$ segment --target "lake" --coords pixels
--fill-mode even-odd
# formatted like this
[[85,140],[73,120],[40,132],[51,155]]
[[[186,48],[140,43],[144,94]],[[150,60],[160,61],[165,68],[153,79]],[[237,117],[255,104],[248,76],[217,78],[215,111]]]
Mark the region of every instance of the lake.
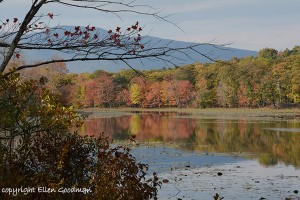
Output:
[[[100,118],[89,118],[85,120],[84,125],[81,129],[81,133],[96,136],[103,132],[113,143],[130,145],[134,156],[141,162],[149,164],[150,172],[156,171],[162,179],[168,179],[169,183],[163,185],[159,193],[161,199],[213,199],[213,194],[218,193],[226,199],[255,199],[264,198],[269,199],[300,198],[298,191],[300,191],[300,119],[269,118],[237,119],[223,119],[219,117],[213,118],[194,116],[187,113],[169,112],[152,112],[128,112],[114,116],[105,115]],[[136,142],[129,142],[130,135],[136,135]]]

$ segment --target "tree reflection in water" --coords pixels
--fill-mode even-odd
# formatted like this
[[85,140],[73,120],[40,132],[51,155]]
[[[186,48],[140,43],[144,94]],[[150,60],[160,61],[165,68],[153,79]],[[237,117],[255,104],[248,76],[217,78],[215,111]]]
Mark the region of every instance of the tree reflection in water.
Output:
[[266,166],[274,165],[281,161],[287,164],[291,164],[298,168],[300,167],[300,132],[280,132],[280,128],[286,128],[299,130],[300,126],[300,121],[260,121],[205,119],[194,118],[191,116],[174,112],[144,112],[140,113],[136,113],[119,117],[86,119],[81,131],[82,133],[96,136],[103,132],[111,139],[123,141],[128,139],[131,134],[135,134],[137,139],[140,143],[147,142],[176,143],[186,150],[226,153],[238,153],[242,152],[249,153],[253,153],[257,156],[260,163]]

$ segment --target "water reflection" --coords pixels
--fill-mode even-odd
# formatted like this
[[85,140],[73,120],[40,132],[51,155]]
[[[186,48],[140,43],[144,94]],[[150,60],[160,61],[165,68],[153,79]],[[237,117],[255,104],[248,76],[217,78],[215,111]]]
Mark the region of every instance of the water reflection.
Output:
[[299,121],[256,121],[234,120],[206,119],[198,119],[176,113],[156,112],[147,112],[145,113],[133,113],[132,115],[110,118],[103,118],[87,119],[82,128],[82,133],[98,136],[103,131],[110,139],[119,140],[127,140],[131,134],[136,134],[138,142],[146,142],[181,143],[183,148],[194,151],[202,151],[227,153],[242,152],[255,153],[258,157],[259,162],[264,165],[274,165],[281,161],[287,164],[291,164],[298,168],[300,167],[300,135],[299,131],[300,125]]

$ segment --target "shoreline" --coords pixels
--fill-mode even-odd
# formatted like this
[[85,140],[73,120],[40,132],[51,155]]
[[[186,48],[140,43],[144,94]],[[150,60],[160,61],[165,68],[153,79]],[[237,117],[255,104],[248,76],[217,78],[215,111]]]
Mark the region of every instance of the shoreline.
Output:
[[86,114],[90,114],[89,117],[92,118],[103,118],[118,117],[126,115],[132,115],[132,113],[147,112],[173,112],[181,114],[176,117],[188,117],[208,119],[240,119],[265,120],[269,119],[288,120],[294,119],[295,120],[300,121],[300,109],[298,108],[283,109],[261,108],[252,108],[254,109],[246,108],[212,108],[204,109],[182,108],[163,108],[159,109],[155,108],[99,108],[95,107],[93,108],[89,108],[79,109],[75,110],[80,113]]

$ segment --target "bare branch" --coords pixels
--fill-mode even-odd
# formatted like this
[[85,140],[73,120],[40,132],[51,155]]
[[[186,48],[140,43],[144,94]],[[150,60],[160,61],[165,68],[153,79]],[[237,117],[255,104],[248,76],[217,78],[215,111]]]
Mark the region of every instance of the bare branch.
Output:
[[32,20],[42,6],[46,1],[47,0],[41,0],[37,5],[35,1],[26,15],[22,23],[21,24],[19,29],[11,43],[9,49],[6,54],[0,66],[0,72],[3,72],[7,65],[11,59],[16,48],[21,39],[21,38],[26,30],[28,25]]
[[188,46],[178,48],[173,46],[171,41],[166,44],[161,44],[159,41],[155,43],[140,35],[143,28],[138,21],[130,27],[123,29],[117,26],[115,31],[111,30],[104,34],[93,26],[82,27],[78,26],[71,28],[62,27],[58,25],[55,27],[49,27],[50,22],[46,23],[41,20],[45,18],[50,20],[54,17],[53,13],[43,14],[38,14],[41,7],[47,4],[57,4],[64,5],[69,7],[95,10],[100,12],[113,14],[119,17],[119,13],[131,13],[149,16],[176,25],[172,22],[168,21],[166,16],[162,16],[160,11],[156,10],[150,6],[137,4],[135,0],[114,1],[92,0],[34,0],[30,9],[22,21],[15,18],[11,21],[7,20],[0,23],[0,51],[2,54],[0,72],[3,72],[9,62],[14,57],[20,57],[19,52],[23,50],[44,50],[59,51],[71,56],[64,59],[58,59],[48,60],[32,64],[26,64],[18,67],[17,70],[36,67],[47,64],[53,63],[96,60],[101,61],[121,61],[131,68],[133,68],[127,61],[136,59],[140,59],[142,63],[144,59],[152,59],[161,60],[172,65],[176,66],[176,61],[187,61],[181,57],[175,57],[173,53],[178,53],[189,60],[195,60],[190,56],[189,52],[194,52],[212,61],[214,60],[209,54],[200,52],[195,48],[201,45],[211,45],[217,48],[221,48],[221,45],[213,45],[209,43],[203,44],[192,44]]

